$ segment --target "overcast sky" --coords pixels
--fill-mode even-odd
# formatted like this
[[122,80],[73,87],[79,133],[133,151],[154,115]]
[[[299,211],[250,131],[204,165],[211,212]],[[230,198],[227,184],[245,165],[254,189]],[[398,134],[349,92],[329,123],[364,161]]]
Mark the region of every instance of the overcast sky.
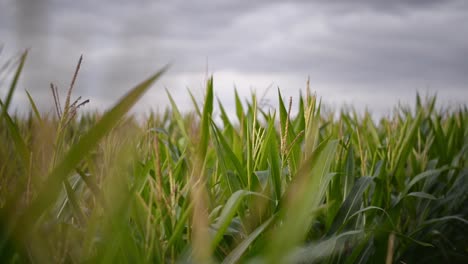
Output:
[[[438,93],[440,101],[446,104],[465,104],[468,100],[468,0],[356,0],[279,1],[247,0],[162,1],[150,0],[118,1],[0,0],[0,45],[4,46],[0,58],[0,66],[14,55],[27,48],[30,52],[14,103],[19,110],[27,104],[25,90],[29,90],[44,112],[50,110],[53,102],[49,86],[50,82],[57,84],[64,96],[80,54],[85,56],[74,94],[92,100],[87,108],[106,109],[132,87],[168,63],[172,65],[169,72],[154,86],[137,107],[136,111],[147,112],[151,109],[164,109],[167,105],[166,88],[171,92],[183,111],[191,108],[187,87],[202,101],[206,74],[214,74],[215,93],[226,105],[229,110],[233,109],[234,85],[242,96],[248,96],[253,89],[260,96],[270,87],[265,97],[272,105],[276,105],[276,88],[280,88],[285,97],[297,96],[310,75],[311,87],[327,103],[336,107],[344,103],[354,105],[359,109],[368,108],[379,114],[386,114],[397,101],[408,103],[414,102],[416,91]],[[2,99],[7,90],[3,79],[0,83]]]

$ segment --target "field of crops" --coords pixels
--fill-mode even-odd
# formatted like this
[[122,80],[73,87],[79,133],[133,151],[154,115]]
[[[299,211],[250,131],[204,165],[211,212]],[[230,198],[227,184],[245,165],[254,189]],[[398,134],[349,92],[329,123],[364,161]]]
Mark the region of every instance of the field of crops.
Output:
[[40,114],[28,93],[31,111],[27,118],[11,115],[11,100],[15,93],[24,92],[15,88],[26,58],[25,53],[19,61],[7,95],[1,102],[0,136],[0,258],[2,263],[176,263],[316,263],[467,263],[468,255],[468,110],[465,106],[458,108],[437,108],[435,96],[424,99],[417,95],[413,107],[397,106],[391,116],[374,121],[368,113],[358,114],[354,111],[324,112],[319,99],[308,91],[295,103],[278,93],[279,103],[274,110],[261,108],[254,93],[248,100],[236,96],[236,120],[232,119],[213,94],[213,78],[207,80],[204,104],[194,103],[193,113],[180,113],[169,92],[170,107],[165,113],[152,115],[142,122],[125,114],[163,73],[164,69],[132,89],[106,113],[77,113],[85,100],[74,101],[70,89],[66,97],[61,97],[53,85],[51,97],[57,103],[54,115]]

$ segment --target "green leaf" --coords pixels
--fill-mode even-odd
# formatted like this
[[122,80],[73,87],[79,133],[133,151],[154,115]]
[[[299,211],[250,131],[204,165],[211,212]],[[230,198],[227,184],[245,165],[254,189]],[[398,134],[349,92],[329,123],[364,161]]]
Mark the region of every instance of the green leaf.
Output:
[[348,257],[347,258],[345,264],[365,264],[369,262],[369,259],[374,252],[375,248],[374,245],[374,240],[372,236],[368,235],[355,247],[354,248],[352,254]]
[[204,106],[202,118],[201,123],[201,135],[199,147],[200,154],[202,158],[205,158],[207,152],[209,140],[209,136],[211,117],[213,109],[213,77],[212,77],[208,80],[207,85],[207,89]]
[[427,170],[419,174],[412,179],[406,186],[403,192],[403,194],[406,194],[414,185],[420,181],[429,177],[438,177],[440,174],[441,173],[449,169],[449,167],[447,166],[445,166],[439,169],[435,169]]
[[269,121],[267,135],[265,141],[267,145],[265,150],[268,154],[268,160],[272,183],[274,191],[275,199],[276,201],[280,201],[282,194],[282,174],[280,161],[279,150],[278,152],[279,146],[277,142],[277,137],[274,125],[274,116]]
[[187,89],[187,91],[189,94],[193,104],[195,108],[195,110],[198,116],[201,117],[202,115],[199,107],[196,101],[194,96],[190,90],[191,89]]
[[438,218],[436,218],[424,221],[422,224],[422,226],[429,225],[431,224],[443,222],[452,220],[456,220],[468,225],[468,220],[461,217],[462,216],[453,215],[449,215],[451,216],[446,216]]
[[3,116],[6,122],[7,127],[11,137],[12,137],[13,142],[18,155],[23,163],[23,167],[25,168],[29,168],[30,166],[30,151],[27,146],[26,142],[21,134],[17,125],[10,116],[6,110],[6,107],[0,99],[0,105],[2,109]]
[[183,236],[182,236],[184,229],[188,223],[189,217],[192,212],[193,208],[193,203],[188,203],[189,200],[187,198],[186,202],[182,208],[182,214],[179,218],[177,222],[173,232],[170,237],[168,241],[167,247],[169,248],[173,246],[178,241],[183,240]]
[[436,200],[439,199],[434,196],[428,193],[422,192],[412,192],[407,195],[408,196],[416,197],[420,198],[432,200]]
[[313,263],[318,261],[335,253],[339,253],[343,249],[345,240],[344,238],[351,236],[351,237],[356,236],[361,234],[363,232],[360,230],[353,230],[328,238],[316,243],[312,243],[304,247],[298,249],[291,253],[286,259],[285,263]]
[[74,214],[81,226],[84,226],[86,222],[84,213],[82,211],[79,205],[78,199],[75,194],[74,190],[66,178],[63,182],[67,196],[68,200],[66,201],[69,201]]
[[339,230],[347,221],[351,215],[358,211],[362,203],[362,197],[364,192],[369,186],[373,180],[371,177],[364,176],[358,179],[355,183],[349,194],[341,206],[333,222],[329,231],[328,230],[328,235],[332,234]]
[[212,122],[212,126],[214,133],[216,141],[215,142],[219,144],[218,152],[221,158],[220,161],[226,161],[221,163],[223,163],[227,162],[228,163],[236,170],[239,176],[239,181],[241,182],[242,186],[246,186],[246,183],[243,177],[246,173],[239,160],[234,153],[226,140],[214,122]]
[[103,207],[103,208],[107,208],[107,204],[105,200],[99,187],[92,176],[86,174],[86,173],[79,169],[77,169],[75,170],[80,177],[81,179],[87,186],[91,191],[96,198],[98,202],[100,202]]
[[7,94],[7,96],[5,100],[3,110],[4,112],[8,112],[8,109],[10,105],[13,95],[17,85],[18,81],[23,69],[26,59],[28,53],[27,49],[22,55],[20,59],[18,67],[14,75],[14,77]]
[[242,124],[244,119],[244,110],[241,101],[237,92],[237,90],[235,90],[235,96],[236,114],[237,116],[240,124]]
[[37,119],[40,123],[43,123],[41,116],[34,101],[28,91],[26,89],[26,92],[27,96],[32,108],[35,115]]
[[213,227],[217,230],[213,238],[211,245],[211,249],[214,250],[222,239],[228,227],[235,215],[241,203],[246,196],[251,195],[257,195],[261,197],[265,197],[262,195],[257,193],[244,190],[239,190],[232,194],[231,197],[227,201],[223,208],[219,217]]
[[254,242],[257,237],[264,233],[265,229],[271,224],[275,217],[275,215],[274,215],[264,222],[258,227],[248,236],[231,251],[228,256],[224,259],[222,263],[225,264],[229,264],[238,263],[238,262],[242,256],[247,250],[250,245]]
[[[422,116],[422,112],[419,112],[416,117],[411,123],[409,127],[409,131],[406,133],[404,133],[397,146],[396,157],[396,162],[394,170],[397,172],[397,181],[400,187],[404,186],[404,173],[398,173],[398,171],[403,170],[405,162],[407,161],[412,149],[414,146],[413,142],[421,123]],[[409,122],[411,121],[406,121]]]
[[303,163],[294,179],[294,182],[289,187],[289,192],[285,196],[287,200],[281,204],[283,204],[282,210],[280,215],[282,224],[274,233],[265,253],[268,254],[268,261],[277,261],[287,254],[305,238],[314,218],[313,211],[317,208],[324,197],[324,193],[329,183],[330,177],[326,177],[329,173],[331,163],[335,156],[336,149],[338,145],[338,140],[333,141],[323,141],[317,148]]
[[[287,157],[282,159],[288,159],[291,171],[291,173],[296,173],[297,164],[299,161],[301,152],[298,144],[292,144],[297,136],[294,131],[294,128],[292,124],[284,103],[279,88],[278,91],[278,95],[279,107],[281,130],[281,152],[282,155],[287,154]],[[288,149],[286,148],[290,148],[289,153],[287,153]],[[282,160],[284,164],[287,160]]]
[[233,127],[228,115],[224,107],[218,97],[217,102],[218,100],[218,106],[220,110],[221,114],[221,119],[223,120],[224,128],[231,128]]
[[179,128],[179,132],[182,133],[183,137],[189,142],[189,137],[187,133],[187,131],[184,124],[184,120],[174,100],[168,90],[166,90],[167,95],[170,101],[170,102],[172,109],[171,108],[175,121]]

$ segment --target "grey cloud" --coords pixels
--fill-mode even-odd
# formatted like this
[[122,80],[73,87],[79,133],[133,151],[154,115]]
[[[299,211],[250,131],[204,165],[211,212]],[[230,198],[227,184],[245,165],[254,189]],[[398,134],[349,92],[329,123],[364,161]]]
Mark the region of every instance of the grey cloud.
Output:
[[[397,77],[407,78],[411,74],[415,77],[419,77],[429,70],[436,71],[441,75],[429,74],[436,78],[450,77],[464,80],[464,70],[468,65],[461,55],[466,54],[468,47],[466,38],[460,37],[468,34],[468,27],[466,23],[466,12],[446,17],[438,18],[438,13],[432,14],[428,13],[414,18],[415,15],[406,17],[396,16],[381,16],[370,13],[370,15],[357,13],[349,17],[334,17],[324,22],[324,34],[307,29],[307,22],[301,30],[299,36],[293,34],[291,28],[277,29],[271,33],[279,35],[279,41],[269,40],[268,46],[247,48],[243,55],[236,54],[233,59],[238,61],[246,66],[246,71],[266,71],[281,72],[286,68],[292,72],[315,72],[326,78],[346,78],[352,81],[367,79],[372,82],[379,81],[390,81]],[[250,58],[259,58],[260,60],[249,64]]]
[[[294,90],[309,74],[319,87],[331,87],[340,92],[357,89],[366,94],[386,93],[390,86],[398,93],[423,86],[451,87],[450,96],[458,93],[459,98],[467,94],[468,48],[468,1],[361,0],[353,1],[340,0],[330,1],[225,1],[120,1],[0,0],[0,31],[4,37],[0,42],[4,42],[10,53],[31,47],[31,52],[24,76],[23,87],[28,87],[39,100],[45,102],[48,96],[48,83],[53,80],[66,88],[78,56],[84,52],[85,59],[79,81],[78,91],[101,102],[114,100],[132,85],[166,63],[172,63],[172,69],[161,84],[189,86],[198,85],[201,80],[183,76],[203,76],[206,60],[211,71],[217,73],[236,72],[240,78],[254,78],[259,75],[269,76],[283,85],[290,81]],[[249,80],[239,80],[245,84]]]

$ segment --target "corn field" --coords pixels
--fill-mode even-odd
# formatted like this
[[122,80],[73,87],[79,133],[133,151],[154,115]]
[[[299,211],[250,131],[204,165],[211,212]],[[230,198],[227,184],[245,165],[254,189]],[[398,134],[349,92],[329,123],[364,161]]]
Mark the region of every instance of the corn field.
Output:
[[374,120],[369,112],[360,115],[354,110],[325,111],[319,98],[308,91],[297,102],[284,98],[278,90],[279,103],[275,109],[263,109],[255,94],[246,100],[235,93],[235,119],[214,97],[215,76],[207,81],[204,102],[199,105],[192,95],[194,111],[182,114],[168,91],[167,99],[172,104],[165,112],[152,114],[141,122],[126,113],[164,72],[165,68],[133,88],[110,109],[103,113],[89,113],[80,108],[88,101],[72,100],[72,91],[75,75],[62,105],[57,87],[52,85],[51,97],[55,104],[54,115],[39,112],[33,98],[28,94],[30,114],[22,117],[11,113],[10,104],[15,93],[23,92],[15,88],[26,59],[26,52],[18,61],[6,98],[1,100],[0,137],[0,254],[1,263],[466,263],[468,256],[468,109],[464,106],[458,108],[436,107],[436,97],[422,98],[417,94],[414,107],[397,106],[390,116]]

